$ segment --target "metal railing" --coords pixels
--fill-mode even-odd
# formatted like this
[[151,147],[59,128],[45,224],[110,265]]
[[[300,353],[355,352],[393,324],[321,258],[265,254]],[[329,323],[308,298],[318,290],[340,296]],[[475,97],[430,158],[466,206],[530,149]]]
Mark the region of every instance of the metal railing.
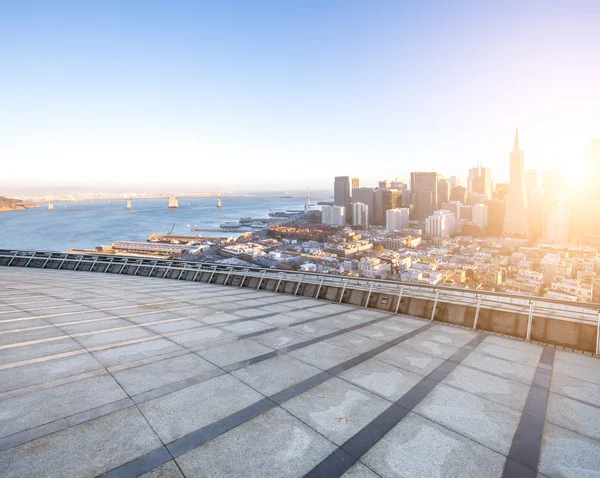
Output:
[[596,327],[596,353],[600,355],[600,304],[594,303],[573,302],[547,298],[526,296],[497,292],[447,287],[443,286],[312,273],[188,261],[91,254],[12,250],[0,249],[0,266],[87,271],[198,281],[202,279],[203,273],[209,273],[208,279],[202,282],[212,283],[216,275],[226,275],[223,284],[243,287],[251,278],[258,278],[257,290],[268,279],[276,279],[275,292],[280,292],[281,283],[292,282],[296,284],[293,294],[297,295],[301,285],[316,285],[315,297],[319,296],[323,286],[335,286],[341,289],[337,302],[342,302],[345,292],[349,290],[358,290],[367,292],[364,306],[368,307],[372,293],[385,294],[398,298],[395,310],[397,314],[401,298],[413,298],[433,301],[431,320],[435,317],[437,305],[443,303],[468,306],[476,309],[472,328],[477,329],[481,309],[490,309],[528,315],[526,339],[530,340],[533,320],[535,316],[592,325]]

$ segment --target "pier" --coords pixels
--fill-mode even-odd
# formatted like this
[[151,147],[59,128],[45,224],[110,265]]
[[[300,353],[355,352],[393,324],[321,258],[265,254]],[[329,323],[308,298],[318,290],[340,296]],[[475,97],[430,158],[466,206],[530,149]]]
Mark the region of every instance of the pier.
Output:
[[240,232],[232,229],[216,228],[198,228],[194,227],[189,230],[192,232]]
[[[163,234],[159,233],[153,233],[147,238],[147,242],[160,243],[165,243],[186,244],[194,242],[210,241],[217,242],[227,241],[230,237],[220,236],[213,236],[179,235]],[[218,230],[219,232],[222,230]]]

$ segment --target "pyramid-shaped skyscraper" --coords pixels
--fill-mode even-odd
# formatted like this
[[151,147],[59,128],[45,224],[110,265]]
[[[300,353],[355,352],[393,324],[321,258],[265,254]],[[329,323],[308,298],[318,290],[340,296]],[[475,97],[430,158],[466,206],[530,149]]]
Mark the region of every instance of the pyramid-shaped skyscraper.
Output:
[[510,177],[503,232],[503,236],[508,237],[517,237],[526,238],[528,235],[527,218],[527,200],[524,173],[524,153],[520,150],[519,143],[518,128],[515,134],[514,146],[513,150],[510,154]]

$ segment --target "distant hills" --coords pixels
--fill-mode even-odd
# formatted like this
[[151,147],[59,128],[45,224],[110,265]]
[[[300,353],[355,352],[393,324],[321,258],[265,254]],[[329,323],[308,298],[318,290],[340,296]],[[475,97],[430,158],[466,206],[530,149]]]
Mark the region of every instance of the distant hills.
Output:
[[19,199],[16,199],[0,196],[0,212],[10,211],[17,210],[21,210],[38,207],[38,204],[24,201]]

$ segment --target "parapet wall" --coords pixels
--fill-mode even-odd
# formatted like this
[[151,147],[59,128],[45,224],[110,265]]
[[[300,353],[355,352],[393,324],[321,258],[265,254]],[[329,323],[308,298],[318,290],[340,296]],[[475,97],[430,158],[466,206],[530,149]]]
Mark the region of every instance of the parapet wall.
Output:
[[[321,285],[309,283],[304,284],[293,281],[270,279],[264,278],[259,289],[274,291],[278,286],[278,292],[291,294],[359,306],[373,308],[390,312],[394,312],[432,320],[443,322],[473,328],[476,312],[476,305],[471,306],[441,302],[411,297],[402,297],[398,306],[398,296],[376,292],[370,293],[364,290],[345,289],[342,295],[342,286]],[[531,330],[531,340],[575,349],[592,353],[596,353],[597,325],[553,319],[534,315]],[[476,329],[527,339],[528,314],[480,308]],[[261,278],[251,276],[244,281],[243,287],[258,288]],[[237,277],[227,283],[239,287],[243,278]],[[212,281],[216,283],[224,283],[225,276]]]

